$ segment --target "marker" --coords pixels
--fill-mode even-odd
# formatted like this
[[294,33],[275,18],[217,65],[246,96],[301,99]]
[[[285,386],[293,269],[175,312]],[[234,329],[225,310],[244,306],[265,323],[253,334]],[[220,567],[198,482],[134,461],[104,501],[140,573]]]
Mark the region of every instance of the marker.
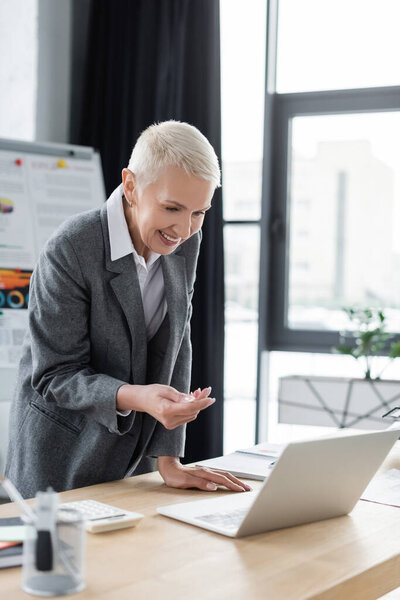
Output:
[[23,164],[23,163],[22,159],[18,158],[15,160],[15,164],[18,166],[22,166]]
[[67,164],[65,160],[63,159],[59,159],[57,162],[57,166],[60,168],[66,168]]

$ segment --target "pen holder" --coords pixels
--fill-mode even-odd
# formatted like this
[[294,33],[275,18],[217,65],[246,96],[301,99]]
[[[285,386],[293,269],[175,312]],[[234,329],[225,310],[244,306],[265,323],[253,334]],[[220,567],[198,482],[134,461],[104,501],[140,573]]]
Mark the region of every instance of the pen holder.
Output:
[[22,589],[31,594],[41,596],[56,596],[65,595],[81,591],[84,587],[85,550],[86,534],[82,519],[75,509],[59,508],[57,512],[57,517],[52,531],[38,531],[35,523],[26,520],[26,537],[23,548]]

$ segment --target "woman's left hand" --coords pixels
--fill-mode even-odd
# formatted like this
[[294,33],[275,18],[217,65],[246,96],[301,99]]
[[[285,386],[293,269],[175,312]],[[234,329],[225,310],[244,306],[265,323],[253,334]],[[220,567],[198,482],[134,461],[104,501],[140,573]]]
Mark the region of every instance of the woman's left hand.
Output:
[[234,491],[242,492],[251,490],[251,487],[238,479],[230,473],[210,469],[203,467],[199,467],[182,465],[177,457],[165,456],[158,457],[158,469],[167,486],[184,489],[191,488],[196,488],[207,491],[215,491],[219,485]]

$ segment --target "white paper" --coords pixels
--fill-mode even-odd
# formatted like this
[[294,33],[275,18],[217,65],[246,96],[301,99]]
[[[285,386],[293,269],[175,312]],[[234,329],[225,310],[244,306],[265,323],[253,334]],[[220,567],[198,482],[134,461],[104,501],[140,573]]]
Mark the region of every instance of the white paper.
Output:
[[28,325],[28,310],[4,310],[0,316],[0,367],[5,368],[17,366],[21,355],[23,341]]
[[25,540],[27,536],[27,529],[25,525],[19,526],[0,526],[0,541],[7,542],[21,542]]
[[278,458],[283,451],[284,445],[282,444],[278,444],[263,442],[252,447],[238,450],[237,452],[257,455],[267,457]]
[[56,156],[38,155],[28,152],[0,151],[0,268],[9,268],[32,269],[44,244],[59,225],[71,216],[99,206],[105,199],[102,195],[102,189],[98,163],[94,161],[74,158],[60,158]]
[[29,298],[29,279],[40,252],[45,243],[53,233],[68,217],[100,206],[105,201],[98,161],[38,154],[20,151],[0,150],[0,368],[15,367],[19,361],[24,335],[27,328],[27,306]]
[[374,477],[360,498],[364,500],[400,507],[400,469],[391,469]]
[[237,452],[224,456],[206,460],[197,464],[200,466],[229,472],[235,476],[258,480],[264,480],[271,473],[271,468],[275,462],[269,457],[248,454],[246,453]]
[[12,268],[31,269],[35,260],[35,234],[33,224],[33,213],[28,184],[28,172],[25,162],[20,167],[14,163],[19,157],[14,153],[3,151],[0,155],[0,268]]
[[33,156],[28,157],[27,164],[30,199],[34,208],[34,222],[37,253],[57,227],[69,217],[76,214],[99,206],[104,199],[99,197],[98,172],[96,165],[88,160],[71,159],[65,159],[65,167],[59,168],[57,157]]

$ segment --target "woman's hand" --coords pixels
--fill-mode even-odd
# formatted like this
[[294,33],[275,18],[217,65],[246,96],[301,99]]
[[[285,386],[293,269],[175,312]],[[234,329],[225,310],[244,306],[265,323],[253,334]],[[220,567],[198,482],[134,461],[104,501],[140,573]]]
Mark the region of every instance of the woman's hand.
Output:
[[251,487],[234,476],[229,473],[202,467],[195,467],[182,465],[177,457],[161,456],[158,459],[158,469],[166,484],[171,487],[186,489],[189,488],[196,488],[207,491],[215,491],[219,485],[234,491],[242,492],[251,490]]
[[148,413],[161,423],[166,429],[170,430],[196,419],[200,411],[205,409],[215,402],[215,399],[208,397],[212,388],[199,389],[189,395],[178,392],[174,387],[159,384],[145,385],[129,385],[127,384],[120,387],[117,394],[117,410],[134,410]]

